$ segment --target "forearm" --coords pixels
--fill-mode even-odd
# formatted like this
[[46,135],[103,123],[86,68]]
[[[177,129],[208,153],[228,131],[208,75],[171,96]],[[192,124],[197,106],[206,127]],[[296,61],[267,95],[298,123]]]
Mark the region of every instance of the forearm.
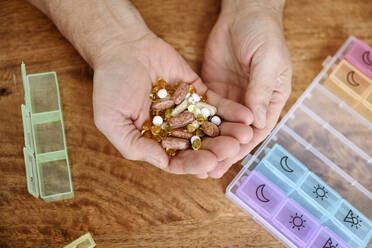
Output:
[[114,46],[118,46],[123,43],[138,39],[147,34],[149,31],[139,13],[129,1],[125,0],[55,0],[28,0],[35,6],[47,15],[53,21],[60,31],[73,45],[87,62],[94,68],[100,56],[107,50]]

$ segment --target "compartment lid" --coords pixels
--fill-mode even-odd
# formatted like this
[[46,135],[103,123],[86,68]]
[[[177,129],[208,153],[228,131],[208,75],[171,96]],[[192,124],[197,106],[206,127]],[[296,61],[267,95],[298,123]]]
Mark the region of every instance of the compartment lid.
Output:
[[40,197],[39,196],[39,189],[37,172],[36,167],[36,162],[33,154],[28,148],[24,147],[23,151],[24,155],[25,165],[26,171],[26,175],[28,192],[34,196],[36,198]]
[[48,72],[44,73],[32,74],[27,75],[25,65],[23,62],[21,66],[22,77],[25,95],[25,102],[27,107],[32,114],[45,112],[56,111],[61,109],[60,102],[58,82],[57,77],[55,72]]

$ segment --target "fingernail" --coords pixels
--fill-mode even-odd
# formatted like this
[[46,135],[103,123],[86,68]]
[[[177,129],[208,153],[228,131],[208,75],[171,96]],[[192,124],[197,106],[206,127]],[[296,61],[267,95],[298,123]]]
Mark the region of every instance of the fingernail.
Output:
[[261,105],[260,105],[256,107],[255,112],[255,126],[258,128],[264,128],[266,124],[266,117],[267,111],[265,106]]

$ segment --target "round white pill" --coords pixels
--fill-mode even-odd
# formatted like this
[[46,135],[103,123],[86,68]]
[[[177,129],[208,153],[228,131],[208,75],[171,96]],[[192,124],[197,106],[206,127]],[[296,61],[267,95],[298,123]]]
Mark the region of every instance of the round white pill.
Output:
[[185,97],[186,99],[190,97],[190,93],[187,93]]
[[192,136],[190,140],[191,142],[192,143],[197,139],[201,140],[199,136],[193,136],[193,138]]
[[207,108],[203,108],[202,107],[201,112],[205,119],[207,119],[211,114],[210,110]]
[[213,116],[211,120],[212,123],[218,126],[221,124],[221,120],[219,116]]
[[193,93],[191,97],[193,98],[196,103],[200,101],[200,97],[197,93]]
[[162,99],[167,97],[168,94],[166,89],[160,89],[157,93],[158,97]]
[[161,126],[163,122],[163,118],[160,116],[156,116],[152,119],[154,120],[152,121],[154,125],[159,126]]

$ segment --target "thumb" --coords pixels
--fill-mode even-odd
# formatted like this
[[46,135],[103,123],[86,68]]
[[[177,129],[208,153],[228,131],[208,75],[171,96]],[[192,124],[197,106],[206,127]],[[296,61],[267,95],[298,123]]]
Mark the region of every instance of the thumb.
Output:
[[136,160],[145,161],[158,167],[164,170],[168,165],[168,157],[164,150],[160,146],[156,141],[149,139],[145,137],[141,136],[140,131],[137,129],[132,120],[123,116],[119,116],[117,120],[103,121],[95,121],[98,128],[110,141],[119,151],[126,159],[132,160]]
[[279,88],[279,80],[283,72],[288,64],[285,60],[286,56],[283,56],[280,51],[278,51],[276,46],[269,49],[262,47],[256,53],[252,59],[249,70],[250,72],[250,80],[245,95],[245,104],[250,108],[253,113],[254,117],[253,125],[257,128],[264,128],[267,123],[268,108],[274,91]]

